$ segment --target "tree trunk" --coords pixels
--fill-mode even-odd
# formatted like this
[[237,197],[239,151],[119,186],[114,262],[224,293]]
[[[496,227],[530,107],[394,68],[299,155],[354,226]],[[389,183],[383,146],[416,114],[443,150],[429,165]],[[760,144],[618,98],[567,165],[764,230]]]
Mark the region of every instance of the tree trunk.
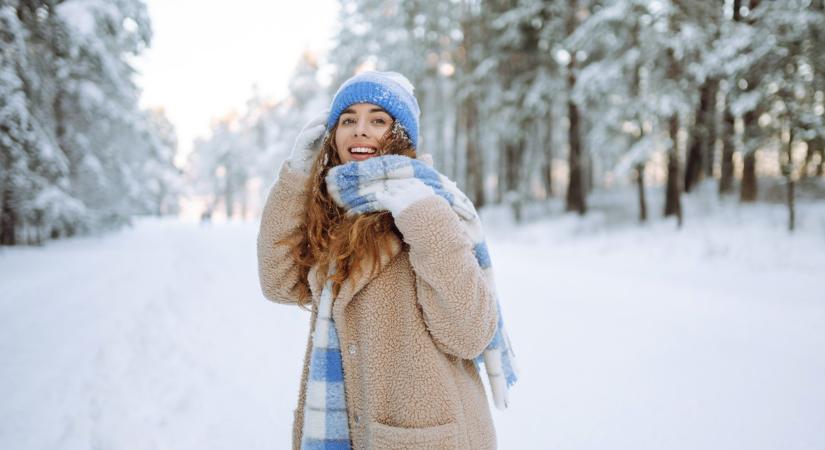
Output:
[[466,150],[466,167],[467,173],[466,177],[468,189],[471,195],[471,199],[478,209],[485,205],[484,192],[483,167],[478,141],[478,110],[474,98],[468,96],[465,100],[465,128]]
[[[674,111],[668,119],[668,127],[671,146],[668,152],[665,208],[664,217],[675,215],[677,218],[677,225],[681,227],[683,219],[680,197],[680,168],[679,155],[678,134],[680,123],[678,112]],[[682,72],[679,61],[676,58],[675,52],[673,48],[667,48],[667,60],[668,66],[667,79],[674,86],[676,86]],[[670,29],[675,31],[676,27],[672,22],[673,18],[671,17]]]
[[700,88],[700,101],[696,111],[693,130],[691,134],[686,161],[684,191],[689,192],[700,181],[703,175],[707,173],[707,165],[710,164],[710,176],[713,168],[711,133],[710,129],[713,125],[715,106],[715,99],[718,83],[715,79],[707,78]]
[[669,132],[672,143],[670,150],[668,152],[666,198],[664,215],[667,217],[675,215],[679,226],[681,226],[683,221],[681,204],[680,199],[679,166],[678,137],[677,137],[679,125],[678,114],[673,114],[669,119]]
[[[566,211],[575,211],[582,215],[586,212],[583,184],[581,145],[579,133],[579,115],[577,107],[571,98],[568,102],[568,113],[570,125],[569,134],[569,156],[568,160],[569,172],[568,188],[566,198]],[[572,88],[573,81],[569,81],[568,86]],[[575,79],[571,73],[567,79]]]
[[788,230],[793,233],[795,226],[795,197],[794,193],[795,187],[795,183],[793,173],[792,147],[794,136],[793,129],[794,131],[793,124],[790,128],[788,141],[785,149],[780,156],[781,158],[780,163],[782,173],[786,180],[787,186],[787,195],[786,202],[788,209]]
[[504,151],[500,151],[497,162],[497,179],[496,198],[495,203],[500,204],[504,203],[505,199],[506,189],[506,173],[507,169],[505,152],[506,154],[506,147]]
[[459,171],[457,161],[461,152],[460,149],[462,131],[464,126],[464,116],[463,109],[459,104],[456,109],[456,116],[453,124],[452,145],[450,149],[451,155],[449,163],[444,165],[449,170],[445,173],[452,179],[458,182],[458,173]]
[[587,175],[586,180],[586,194],[591,194],[595,186],[595,173],[592,155],[585,153],[585,170]]
[[788,177],[787,180],[788,189],[787,190],[787,201],[789,216],[788,228],[790,232],[793,232],[795,228],[795,182],[792,177]]
[[[726,194],[732,193],[733,187],[734,175],[733,156],[735,152],[735,117],[731,111],[730,106],[732,99],[731,93],[736,87],[736,83],[735,79],[729,79],[727,88],[723,118],[724,125],[721,138],[722,142],[721,172],[720,176],[719,191],[720,196]],[[733,0],[733,22],[740,22],[742,19],[741,12],[742,0]]]
[[745,147],[745,152],[743,160],[743,171],[742,180],[740,188],[740,202],[754,202],[757,198],[757,189],[758,191],[756,172],[756,134],[754,128],[756,125],[756,119],[757,115],[756,111],[749,111],[743,118],[745,130],[744,136],[747,140]]
[[810,167],[814,157],[818,152],[817,152],[815,140],[819,137],[818,136],[812,139],[806,141],[806,150],[805,157],[800,168],[800,178],[805,178],[809,177]]
[[225,190],[224,189],[225,208],[227,220],[232,220],[234,213],[234,197],[233,172],[231,167],[227,167],[226,174],[224,178],[225,182],[224,186]]
[[635,172],[637,184],[638,191],[639,209],[639,222],[646,222],[647,218],[647,208],[645,194],[644,177],[645,165],[644,163],[640,163],[635,166]]
[[[595,177],[593,160],[592,156],[587,152],[582,152],[581,156],[584,191],[584,197],[586,198],[593,191],[595,183]],[[580,142],[582,136],[586,136],[586,130],[591,128],[587,116],[579,115],[579,130]]]
[[2,196],[0,203],[1,207],[0,212],[0,245],[16,245],[16,239],[17,214],[13,204],[13,192],[8,180],[4,180],[4,184],[0,193]]
[[[437,112],[434,107],[429,110],[438,115],[430,122],[435,130],[435,143],[431,146],[432,150],[433,156],[439,162],[436,166],[446,174],[450,173],[446,167],[446,162],[451,159],[449,154],[454,148],[448,150],[446,139],[445,127],[448,122],[448,114],[454,108],[438,108]],[[434,99],[441,99],[445,98],[443,83],[441,79],[437,79],[432,82],[434,89]]]
[[517,190],[518,186],[517,160],[518,156],[518,148],[516,144],[512,142],[507,142],[504,147],[504,173],[502,174],[504,179],[505,194],[509,196],[510,195]]
[[543,182],[547,198],[551,197],[553,193],[553,158],[552,139],[547,138],[544,143],[543,154],[544,154],[543,165],[541,170]]
[[[684,192],[690,192],[693,186],[698,183],[702,175],[701,168],[703,164],[702,157],[703,152],[702,137],[697,135],[701,133],[704,126],[699,124],[698,118],[695,127],[691,136],[686,157],[686,162],[684,188]],[[697,118],[700,117],[697,113]]]
[[553,129],[553,114],[551,110],[547,114],[547,118],[546,122],[547,130],[544,139],[542,151],[544,157],[541,170],[542,180],[544,185],[547,199],[553,195]]
[[744,0],[733,0],[733,21],[738,22],[742,20],[741,12],[742,2]]
[[[569,149],[568,160],[569,172],[568,187],[566,195],[566,211],[575,211],[582,215],[586,213],[586,206],[584,192],[582,166],[582,155],[580,131],[580,118],[577,106],[573,100],[572,93],[576,80],[575,70],[576,66],[575,52],[570,52],[570,61],[567,68],[567,103],[569,126],[568,135]],[[578,10],[577,0],[570,0],[565,32],[568,36],[572,35],[577,26],[576,14]]]
[[[522,220],[522,203],[523,199],[522,190],[522,158],[524,158],[525,146],[525,140],[523,137],[514,142],[508,142],[504,147],[504,179],[505,193],[504,197],[506,202],[513,211],[515,221],[519,224]],[[527,127],[522,124],[521,129],[526,131]]]
[[[742,136],[743,142],[743,170],[742,181],[740,187],[740,202],[752,202],[756,200],[757,194],[756,165],[756,158],[755,153],[758,146],[757,142],[758,132],[756,128],[758,116],[757,110],[753,110],[745,113],[743,117],[743,132]],[[740,21],[743,19],[739,13],[742,1],[738,0],[734,0],[734,5],[735,9],[734,14],[734,21]],[[751,75],[746,77],[747,85],[746,92],[754,90],[756,86],[756,82]],[[758,6],[759,0],[751,0],[749,5],[751,11]],[[751,12],[748,22],[752,24],[754,20]]]
[[[813,74],[812,78],[814,81],[813,90],[825,92],[825,62],[825,58],[822,54],[821,45],[812,45],[810,48],[810,54],[809,58],[813,61],[819,61],[812,64]],[[808,141],[808,153],[812,156],[819,155],[819,161],[815,168],[814,175],[818,177],[823,175],[823,169],[825,169],[825,136],[820,129],[817,135]],[[810,6],[814,13],[820,15],[825,14],[825,0],[814,0]],[[812,42],[821,43],[824,36],[821,28],[814,27],[811,31],[812,35]]]
[[743,161],[743,173],[740,191],[740,202],[754,202],[757,197],[756,164],[755,150],[746,154]]
[[719,188],[719,195],[732,193],[733,185],[734,172],[733,161],[734,150],[735,120],[730,110],[726,106],[723,122],[722,143],[721,170]]
[[704,168],[706,178],[714,178],[714,168],[716,156],[717,126],[718,121],[717,104],[717,98],[719,90],[720,82],[719,78],[713,78],[709,81],[710,85],[708,96],[708,108],[705,114],[705,148],[706,152],[704,156],[705,167]]

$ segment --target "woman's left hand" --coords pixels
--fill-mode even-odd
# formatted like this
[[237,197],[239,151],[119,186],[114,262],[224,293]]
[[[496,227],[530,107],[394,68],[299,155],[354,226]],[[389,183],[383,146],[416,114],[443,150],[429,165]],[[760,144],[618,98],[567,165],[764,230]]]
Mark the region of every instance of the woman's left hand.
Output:
[[422,199],[434,196],[436,195],[435,191],[429,186],[420,180],[414,177],[409,178],[384,180],[381,184],[381,189],[376,190],[375,195],[375,200],[377,204],[381,209],[389,211],[394,217],[398,217],[403,211],[416,202]]

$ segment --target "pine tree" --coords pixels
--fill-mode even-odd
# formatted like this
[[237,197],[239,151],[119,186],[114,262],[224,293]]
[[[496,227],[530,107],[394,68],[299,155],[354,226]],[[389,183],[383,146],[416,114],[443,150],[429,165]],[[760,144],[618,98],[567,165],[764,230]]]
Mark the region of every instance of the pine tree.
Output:
[[2,47],[0,100],[2,161],[2,209],[0,240],[3,244],[31,243],[126,223],[131,216],[157,210],[156,197],[161,189],[168,192],[178,174],[171,164],[172,149],[157,136],[150,117],[138,108],[138,90],[133,81],[134,71],[129,61],[149,45],[151,32],[145,5],[140,0],[116,0],[109,2],[57,2],[38,0],[25,0],[12,5],[7,2],[0,4]]

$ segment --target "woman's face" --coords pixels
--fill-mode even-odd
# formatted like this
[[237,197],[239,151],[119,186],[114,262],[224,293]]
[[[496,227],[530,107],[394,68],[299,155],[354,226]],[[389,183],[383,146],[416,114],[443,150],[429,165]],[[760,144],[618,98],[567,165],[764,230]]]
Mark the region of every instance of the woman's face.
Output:
[[334,138],[337,151],[342,163],[365,160],[379,154],[379,141],[387,133],[393,122],[392,117],[381,107],[368,103],[357,103],[344,110],[338,119],[337,127]]

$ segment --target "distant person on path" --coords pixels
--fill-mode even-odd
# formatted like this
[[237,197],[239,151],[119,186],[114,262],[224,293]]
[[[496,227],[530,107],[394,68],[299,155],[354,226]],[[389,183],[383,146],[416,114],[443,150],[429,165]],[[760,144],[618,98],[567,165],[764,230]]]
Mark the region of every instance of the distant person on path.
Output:
[[341,84],[329,109],[308,123],[301,131],[266,200],[257,243],[260,283],[266,299],[311,308],[311,324],[293,430],[293,449],[495,449],[496,436],[480,374],[483,361],[497,408],[507,406],[507,389],[516,379],[513,357],[498,307],[489,258],[480,222],[472,204],[455,185],[417,156],[420,110],[409,80],[395,72],[364,72]]

